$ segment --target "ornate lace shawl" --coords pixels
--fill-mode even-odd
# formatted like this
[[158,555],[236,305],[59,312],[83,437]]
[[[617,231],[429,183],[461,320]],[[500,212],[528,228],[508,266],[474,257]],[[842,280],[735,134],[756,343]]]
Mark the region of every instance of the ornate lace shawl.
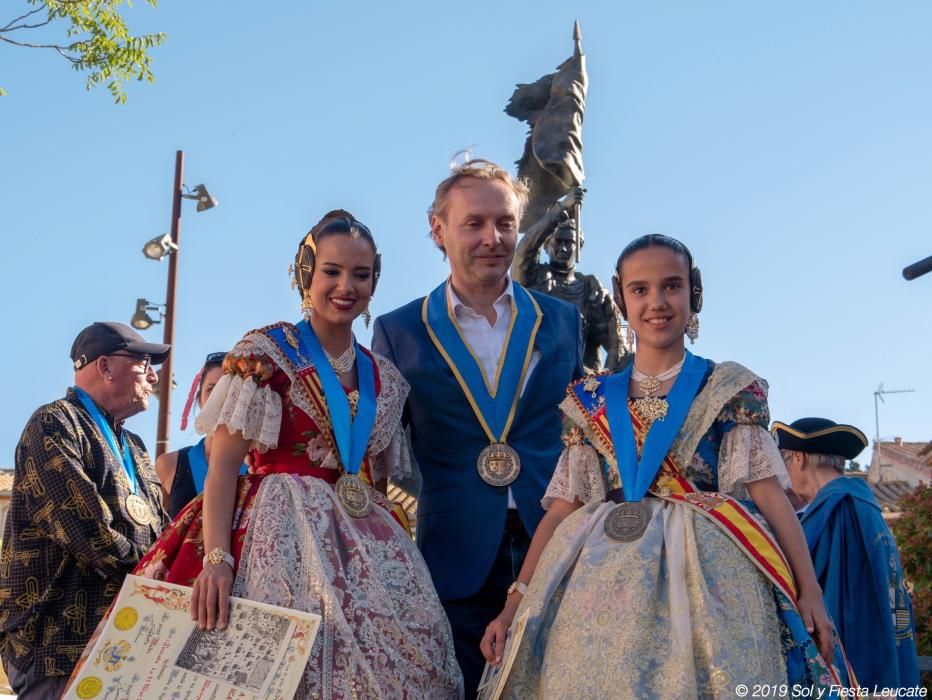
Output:
[[[592,428],[587,414],[570,394],[560,405],[566,418],[565,447],[542,502],[543,508],[548,509],[555,498],[586,503],[604,500],[608,487],[600,455],[617,474],[618,468],[612,445]],[[724,435],[719,451],[718,477],[719,491],[736,498],[748,498],[746,484],[775,475],[785,489],[790,484],[785,466],[773,439],[765,429],[758,425],[739,423]],[[711,428],[725,406],[740,391],[755,383],[766,394],[767,382],[737,363],[725,362],[715,366],[704,387],[695,399],[671,449],[677,463],[685,467],[698,458],[697,448],[701,439]]]
[[[231,434],[242,433],[261,453],[277,448],[282,419],[282,397],[267,381],[276,368],[281,369],[289,379],[288,399],[312,419],[321,430],[329,429],[329,417],[318,412],[303,383],[297,380],[294,367],[275,342],[262,333],[254,331],[247,334],[229,353],[224,369],[238,365],[236,373],[226,373],[214,388],[195,424],[199,434],[210,434],[220,425],[226,425]],[[401,425],[401,417],[409,386],[395,366],[381,355],[372,353],[379,372],[380,385],[375,422],[367,449],[368,453],[377,457],[373,463],[373,478],[377,480],[387,476],[400,477],[411,473],[411,460],[404,431]],[[248,361],[248,369],[244,370],[238,360]]]

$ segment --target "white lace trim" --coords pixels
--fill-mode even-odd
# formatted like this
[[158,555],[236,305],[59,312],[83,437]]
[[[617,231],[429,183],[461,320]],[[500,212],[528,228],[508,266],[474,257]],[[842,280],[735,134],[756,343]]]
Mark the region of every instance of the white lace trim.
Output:
[[607,493],[605,481],[598,453],[589,445],[570,445],[562,451],[552,478],[541,502],[543,509],[549,510],[555,498],[559,498],[571,503],[577,498],[584,504],[604,501]]
[[389,478],[397,480],[411,476],[413,459],[408,441],[407,433],[399,420],[395,431],[387,447],[374,458],[371,469],[373,481],[377,482]]
[[[376,455],[385,450],[391,441],[397,426],[400,422],[404,406],[410,387],[396,367],[383,356],[373,353],[378,369],[380,381],[380,392],[377,403],[377,413],[367,450],[370,455]],[[290,379],[289,397],[292,403],[308,415],[320,430],[326,430],[330,424],[328,418],[317,412],[302,381],[297,381],[293,367],[276,343],[261,333],[249,332],[236,346],[237,352],[244,351],[267,355]]]
[[196,418],[195,425],[197,432],[201,434],[211,434],[221,425],[225,425],[231,434],[241,432],[244,438],[252,441],[254,448],[263,453],[271,449],[277,448],[282,418],[282,408],[281,397],[268,386],[260,387],[254,379],[250,378],[244,380],[241,376],[228,374],[223,376],[214,388],[202,411]]
[[744,500],[749,497],[746,484],[773,476],[777,477],[783,489],[790,488],[790,481],[785,465],[774,440],[768,432],[759,425],[738,424],[724,435],[720,448],[718,474],[718,492]]

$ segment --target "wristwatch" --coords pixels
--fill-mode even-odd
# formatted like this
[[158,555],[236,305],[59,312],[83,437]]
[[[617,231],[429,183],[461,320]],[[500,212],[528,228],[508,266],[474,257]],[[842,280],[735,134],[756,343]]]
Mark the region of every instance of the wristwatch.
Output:
[[510,597],[514,592],[519,592],[522,596],[526,595],[528,589],[527,585],[523,583],[516,580],[511,584],[507,590],[506,597]]
[[222,548],[218,547],[212,550],[203,557],[203,565],[214,564],[214,565],[226,562],[231,568],[235,568],[235,560],[233,556],[222,549]]

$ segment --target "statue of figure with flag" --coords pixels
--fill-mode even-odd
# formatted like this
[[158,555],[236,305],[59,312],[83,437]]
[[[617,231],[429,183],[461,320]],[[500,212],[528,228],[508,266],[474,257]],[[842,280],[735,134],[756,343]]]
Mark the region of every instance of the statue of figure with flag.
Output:
[[[519,84],[505,109],[506,114],[529,124],[530,129],[522,157],[517,163],[519,176],[532,182],[531,197],[520,226],[524,235],[517,248],[512,270],[513,279],[522,285],[574,304],[583,316],[584,364],[588,371],[599,371],[603,366],[600,349],[606,352],[604,366],[611,370],[623,365],[629,350],[622,340],[620,314],[610,295],[595,276],[576,272],[584,239],[579,223],[583,197],[582,127],[588,82],[579,26],[577,22],[574,31],[575,48],[573,56],[559,66],[556,73],[546,75],[531,84]],[[539,257],[543,247],[550,258],[547,263],[541,263]]]

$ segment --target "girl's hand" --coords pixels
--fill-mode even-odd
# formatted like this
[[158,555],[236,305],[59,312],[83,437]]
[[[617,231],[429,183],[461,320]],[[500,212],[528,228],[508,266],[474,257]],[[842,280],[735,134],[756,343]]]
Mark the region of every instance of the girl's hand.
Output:
[[798,601],[798,605],[802,618],[807,630],[816,642],[820,654],[825,662],[830,665],[833,663],[834,649],[834,627],[825,609],[820,589],[812,592],[802,592]]
[[229,605],[229,598],[234,579],[232,567],[226,561],[218,564],[206,564],[194,583],[190,611],[192,620],[197,621],[198,627],[202,630],[225,629],[228,623]]
[[480,648],[487,661],[494,666],[498,666],[501,662],[507,636],[508,630],[511,624],[512,620],[504,611],[488,625],[480,644]]

